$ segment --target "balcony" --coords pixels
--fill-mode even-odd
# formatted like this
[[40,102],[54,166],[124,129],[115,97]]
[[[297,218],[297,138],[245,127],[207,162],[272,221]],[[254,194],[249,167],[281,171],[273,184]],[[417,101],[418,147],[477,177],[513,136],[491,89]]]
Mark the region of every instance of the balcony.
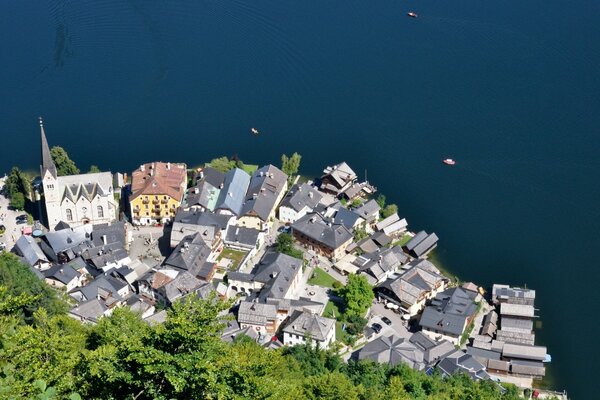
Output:
[[159,201],[163,204],[167,204],[168,203],[168,199],[161,199],[161,201]]
[[149,204],[149,200],[146,199],[141,201],[143,202],[141,203],[145,204]]
[[158,199],[154,199],[153,198],[152,203],[156,205],[159,204],[159,200]]

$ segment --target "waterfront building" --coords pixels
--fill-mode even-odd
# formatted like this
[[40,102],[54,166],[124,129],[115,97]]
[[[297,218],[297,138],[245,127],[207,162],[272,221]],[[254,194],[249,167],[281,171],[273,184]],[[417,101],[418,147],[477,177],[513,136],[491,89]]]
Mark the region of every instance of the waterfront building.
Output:
[[283,344],[291,346],[310,343],[314,346],[317,346],[322,349],[328,349],[331,344],[335,341],[335,320],[330,318],[323,317],[309,312],[294,311],[289,321],[283,329]]
[[132,175],[131,194],[129,198],[131,210],[132,223],[139,225],[148,225],[167,222],[173,219],[184,198],[187,182],[187,172],[186,165],[167,162],[154,162],[141,165]]
[[292,226],[292,233],[295,239],[308,249],[325,256],[333,260],[338,260],[345,255],[346,250],[353,240],[353,234],[343,225],[333,223],[317,213],[314,213],[306,215],[295,222]]
[[40,118],[41,140],[41,174],[47,226],[52,232],[61,221],[74,228],[86,224],[107,223],[117,219],[118,202],[114,198],[112,173],[108,172],[58,176],[58,172],[51,155],[42,120]]
[[279,209],[279,218],[282,223],[293,223],[308,213],[313,211],[319,203],[323,196],[317,189],[306,183],[299,185],[294,185],[283,200]]
[[349,189],[357,180],[357,175],[345,161],[341,163],[333,166],[329,166],[324,169],[323,174],[320,179],[320,190],[325,193],[331,194],[337,197]]

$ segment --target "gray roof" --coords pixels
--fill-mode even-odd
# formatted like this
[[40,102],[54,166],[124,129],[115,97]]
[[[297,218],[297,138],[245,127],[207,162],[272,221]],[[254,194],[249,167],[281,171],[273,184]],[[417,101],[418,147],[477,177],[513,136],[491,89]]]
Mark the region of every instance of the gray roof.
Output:
[[79,305],[70,310],[70,314],[81,319],[82,320],[96,323],[105,313],[108,309],[103,301],[93,298],[93,299],[80,303]]
[[360,223],[360,219],[365,220],[362,217],[354,212],[347,209],[341,206],[336,213],[334,219],[333,223],[343,225],[350,230],[358,223]]
[[472,356],[461,351],[457,351],[444,359],[436,366],[441,370],[443,374],[450,375],[458,373],[466,373],[473,379],[488,379],[490,378],[489,374],[485,371],[485,367]]
[[220,193],[220,189],[216,187],[205,181],[201,181],[194,187],[188,189],[187,205],[191,207],[196,206],[200,206],[207,209],[211,212],[213,210]]
[[283,298],[289,289],[297,275],[302,273],[302,260],[283,254],[275,252],[269,252],[264,255],[256,269],[254,277],[254,281],[266,283],[261,290],[259,298],[264,301],[269,298]]
[[41,142],[41,158],[42,162],[41,169],[41,174],[42,178],[43,178],[47,170],[50,172],[52,176],[56,177],[58,176],[56,167],[52,158],[46,136],[41,117],[40,118]]
[[293,186],[284,198],[281,205],[293,209],[298,212],[299,211],[306,207],[310,210],[313,210],[321,200],[322,194],[317,189],[306,183],[300,185],[298,184]]
[[129,257],[127,252],[121,243],[116,242],[111,244],[87,248],[81,252],[81,256],[92,265],[98,269],[102,269],[112,263],[116,263]]
[[336,249],[349,241],[353,240],[353,236],[347,228],[342,225],[330,224],[325,218],[318,214],[312,213],[304,216],[292,224],[292,230],[300,233],[331,249]]
[[162,310],[158,312],[157,312],[150,316],[144,319],[147,322],[151,325],[154,325],[164,323],[167,319],[167,312],[166,310]]
[[65,229],[53,232],[48,232],[43,236],[55,254],[59,253],[77,246],[83,243],[91,243],[91,235],[92,227],[84,225],[84,226],[72,229]]
[[504,302],[516,304],[524,304],[533,305],[535,300],[535,290],[509,287],[508,285],[494,284],[492,290],[492,298],[494,302]]
[[210,212],[201,212],[193,210],[185,210],[179,209],[174,220],[171,231],[171,245],[173,246],[183,239],[184,237],[198,232],[207,243],[212,243],[218,233],[226,228],[232,216],[228,215],[217,214]]
[[371,235],[371,239],[379,246],[382,247],[387,245],[391,243],[392,242],[392,238],[387,235],[383,232],[378,232]]
[[211,248],[206,243],[203,239],[201,233],[197,233],[192,236],[186,236],[177,246],[169,257],[165,260],[164,265],[182,271],[189,271],[192,275],[197,275],[199,271],[204,265],[206,263],[211,252]]
[[359,352],[359,360],[369,359],[381,363],[386,363],[393,366],[404,363],[414,369],[420,370],[425,367],[423,350],[407,339],[393,335],[386,337],[382,336],[366,344]]
[[68,264],[64,264],[62,265],[56,265],[52,267],[47,270],[43,271],[45,278],[52,279],[60,282],[66,285],[75,279],[80,278],[81,274]]
[[379,231],[383,230],[386,227],[400,220],[400,219],[397,213],[395,213],[380,221],[376,224],[376,229]]
[[44,262],[48,262],[47,258],[38,244],[31,236],[26,235],[22,235],[15,244],[15,247],[17,251],[26,261],[30,266],[34,266],[40,261]]
[[452,336],[457,336],[461,335],[466,324],[466,320],[476,313],[477,307],[474,303],[475,294],[464,290],[460,288],[452,288],[438,294],[432,301],[431,304],[424,309],[419,323],[421,327],[426,328]]
[[256,229],[230,225],[227,229],[224,241],[227,243],[240,245],[244,247],[251,248],[255,247],[258,241],[261,232]]
[[171,303],[191,293],[198,293],[201,298],[205,298],[212,288],[212,285],[204,281],[197,278],[187,271],[185,271],[180,273],[172,280],[164,285],[161,289],[169,302]]
[[251,177],[240,215],[251,216],[255,216],[267,223],[270,213],[277,207],[276,203],[279,197],[286,188],[288,176],[275,166],[271,165],[267,165],[255,171]]
[[322,317],[318,315],[310,313],[295,311],[291,316],[289,322],[283,330],[283,332],[313,339],[319,341],[325,341],[329,332],[333,329],[335,329],[335,320],[330,318]]
[[104,244],[117,243],[121,244],[122,246],[126,246],[126,233],[125,222],[115,221],[110,224],[97,224],[93,225],[93,230],[91,233],[91,237],[95,246],[100,246]]
[[524,333],[531,333],[533,329],[533,320],[529,319],[514,318],[503,316],[501,322],[501,326],[502,330],[507,331],[517,332]]
[[[400,268],[405,263],[408,261],[408,256],[404,253],[400,247],[396,246],[392,248],[382,248],[374,252],[368,253],[363,255],[358,258],[358,262],[361,262],[360,272],[370,275],[377,281],[379,281],[390,273]],[[369,260],[363,263],[362,264],[361,260]]]
[[501,354],[494,351],[468,346],[467,349],[467,354],[471,355],[477,359],[481,364],[486,365],[488,364],[488,360],[500,360]]
[[244,200],[250,181],[250,176],[244,171],[238,168],[234,168],[226,173],[224,183],[216,203],[215,209],[229,210],[234,214],[239,216],[242,210],[242,207]]
[[416,235],[410,241],[406,243],[405,248],[412,254],[417,257],[419,257],[425,254],[436,246],[438,241],[438,236],[434,233],[428,234],[423,230]]
[[206,182],[216,188],[220,187],[220,185],[224,184],[225,176],[226,174],[211,167],[206,167],[201,170],[197,179],[203,182]]
[[513,316],[531,318],[535,317],[535,311],[533,305],[520,304],[506,303],[500,303],[500,315],[504,317],[508,315]]
[[326,177],[330,177],[333,183],[334,181],[338,187],[342,187],[348,183],[356,179],[357,177],[356,173],[354,172],[346,162],[343,162],[338,164],[331,167],[326,167],[323,172],[322,180]]
[[359,207],[352,211],[361,217],[369,222],[372,222],[378,218],[379,213],[380,209],[381,209],[379,205],[376,201],[372,199],[363,204]]
[[256,302],[244,301],[240,303],[238,313],[238,323],[246,323],[256,325],[266,325],[269,321],[277,320],[277,311],[275,306],[271,304],[260,303]]
[[119,278],[113,276],[107,273],[105,273],[95,278],[92,282],[85,286],[74,289],[70,293],[80,292],[83,296],[83,300],[89,300],[95,298],[100,294],[103,293],[115,299],[121,299],[121,297],[118,293],[119,290],[128,285],[127,282]]
[[432,364],[444,357],[455,351],[455,346],[451,342],[444,340],[437,342],[433,340],[421,332],[420,331],[415,333],[409,338],[410,342],[419,348],[424,351],[424,362],[428,364]]

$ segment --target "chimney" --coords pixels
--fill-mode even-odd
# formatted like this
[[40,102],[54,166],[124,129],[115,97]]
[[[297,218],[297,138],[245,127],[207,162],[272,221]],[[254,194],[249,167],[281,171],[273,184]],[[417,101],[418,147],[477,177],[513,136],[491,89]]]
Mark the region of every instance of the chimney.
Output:
[[309,198],[313,198],[313,193],[311,192],[309,192],[308,195]]
[[171,169],[171,165],[170,162],[167,162],[166,169],[169,170]]
[[140,171],[144,172],[145,170],[145,165],[143,164],[141,165],[140,166]]
[[102,235],[102,241],[104,245],[107,245],[107,237],[106,235]]

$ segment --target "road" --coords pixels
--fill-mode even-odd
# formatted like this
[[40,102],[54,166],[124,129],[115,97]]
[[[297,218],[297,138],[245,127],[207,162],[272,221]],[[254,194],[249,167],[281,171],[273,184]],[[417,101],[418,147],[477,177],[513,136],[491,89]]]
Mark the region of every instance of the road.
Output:
[[[10,200],[2,194],[0,194],[0,221],[1,219],[0,225],[4,225],[6,229],[5,233],[0,236],[0,243],[6,243],[6,250],[12,249],[15,243],[21,235],[21,227],[25,226],[24,224],[18,225],[16,223],[16,216],[26,213],[23,211],[8,210]],[[2,193],[4,186],[4,181],[6,177],[0,178],[0,193]]]

